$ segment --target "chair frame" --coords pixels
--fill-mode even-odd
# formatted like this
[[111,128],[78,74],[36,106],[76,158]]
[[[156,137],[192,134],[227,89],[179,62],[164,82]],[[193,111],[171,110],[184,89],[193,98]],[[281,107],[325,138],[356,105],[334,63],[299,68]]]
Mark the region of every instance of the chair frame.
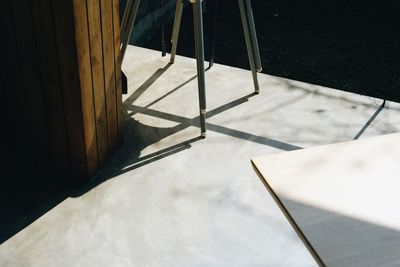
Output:
[[[206,121],[207,109],[206,94],[205,71],[204,37],[203,24],[203,0],[177,0],[176,5],[175,16],[172,36],[171,40],[172,46],[170,62],[174,64],[177,51],[179,35],[181,24],[184,5],[184,1],[188,1],[192,4],[192,8],[194,21],[195,55],[196,55],[199,102],[200,120],[201,136],[206,137]],[[262,71],[260,55],[253,14],[250,0],[238,0],[241,18],[246,44],[247,50],[255,91],[256,95],[260,91],[257,73]],[[121,24],[121,60],[123,60],[140,4],[140,0],[127,0],[125,9]],[[211,68],[214,62],[215,41],[217,18],[217,11],[216,9],[214,15],[214,24],[210,66]],[[215,9],[219,6],[216,0]]]

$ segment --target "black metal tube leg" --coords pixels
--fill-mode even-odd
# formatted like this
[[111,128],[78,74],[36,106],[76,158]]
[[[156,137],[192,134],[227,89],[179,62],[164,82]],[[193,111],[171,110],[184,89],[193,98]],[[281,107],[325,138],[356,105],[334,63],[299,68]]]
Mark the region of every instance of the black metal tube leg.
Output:
[[249,25],[247,17],[247,14],[244,2],[244,0],[238,0],[241,17],[244,32],[246,44],[249,60],[250,65],[253,78],[253,81],[255,89],[255,93],[259,93],[259,86],[257,74],[257,70],[253,48],[253,47],[250,34]]
[[247,14],[250,36],[253,48],[253,55],[254,53],[256,67],[258,72],[262,72],[262,67],[260,54],[256,29],[254,21],[254,18],[250,0],[245,0],[245,6]]
[[213,18],[213,26],[211,38],[211,47],[210,56],[209,67],[210,69],[213,65],[215,61],[215,53],[216,41],[217,31],[218,13],[218,4],[219,0],[214,0],[214,4],[213,9],[214,7]]
[[131,36],[136,18],[137,14],[140,4],[141,1],[139,0],[135,0],[133,3],[132,9],[127,20],[126,29],[127,31],[123,38],[121,46],[121,56],[122,60],[123,60],[129,41]]
[[196,51],[197,73],[199,98],[200,114],[200,118],[201,136],[205,137],[206,133],[206,101],[205,76],[204,59],[205,61],[204,54],[204,45],[203,26],[202,9],[202,5],[201,0],[191,0],[193,7],[194,26],[195,40]]
[[162,57],[165,57],[166,55],[166,51],[165,34],[165,3],[164,1],[166,0],[161,0],[161,11],[162,13],[161,18],[162,22],[161,29],[161,45]]
[[121,32],[120,37],[121,35],[121,40],[123,40],[125,35],[127,31],[127,21],[130,14],[133,2],[133,0],[127,0],[125,3],[124,11],[121,23],[120,32]]

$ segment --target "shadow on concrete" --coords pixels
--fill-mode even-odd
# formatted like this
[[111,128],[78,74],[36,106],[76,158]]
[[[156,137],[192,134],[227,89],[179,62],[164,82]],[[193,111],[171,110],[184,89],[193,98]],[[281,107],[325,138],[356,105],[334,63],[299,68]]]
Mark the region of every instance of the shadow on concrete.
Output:
[[[319,258],[327,266],[343,266],[343,264],[350,266],[361,266],[363,263],[372,266],[398,266],[400,262],[398,255],[398,249],[400,246],[400,231],[354,217],[348,216],[283,197],[281,199],[285,206],[291,208],[282,210],[289,221],[295,229],[299,236],[305,244],[308,244],[311,254],[314,254],[314,258]],[[358,244],[352,247],[347,244]],[[289,219],[290,212],[293,215]]]
[[165,67],[161,68],[160,68],[152,75],[140,86],[136,89],[134,93],[127,99],[126,99],[124,103],[127,104],[131,104],[137,100],[144,92],[162,76],[172,65],[172,63],[168,63]]
[[[288,151],[302,148],[275,140],[260,136],[232,129],[211,123],[207,123],[208,130],[217,132],[223,134],[242,139],[248,141],[270,146],[275,148],[284,150]],[[191,119],[163,112],[156,110],[143,108],[139,106],[133,106],[126,107],[134,113],[140,113],[151,116],[163,119],[180,123],[178,126],[174,126],[180,130],[192,126],[199,127],[198,117]],[[207,113],[209,118],[229,109],[248,101],[249,96],[245,96],[241,98],[233,101],[220,107],[210,111]]]
[[385,100],[382,104],[371,117],[362,128],[358,134],[352,139],[355,140],[359,139],[362,135],[368,128],[371,124],[378,116],[384,108],[386,103],[386,101]]
[[69,196],[72,190],[68,185],[56,179],[45,179],[30,171],[30,169],[24,167],[23,158],[17,157],[19,166],[15,166],[15,162],[11,162],[7,165],[1,163],[2,175],[2,183],[0,189],[0,245],[4,242],[36,220],[63,201]]
[[[156,161],[183,151],[190,148],[193,143],[204,139],[199,136],[187,140],[170,146],[145,156],[141,156],[141,151],[150,146],[164,139],[188,128],[192,126],[200,128],[199,123],[199,116],[192,118],[188,118],[163,112],[149,108],[156,103],[167,97],[195,79],[197,76],[191,78],[156,99],[144,107],[138,106],[133,104],[161,75],[167,71],[171,64],[167,64],[164,68],[160,68],[148,79],[123,103],[124,113],[124,144],[103,170],[87,185],[73,191],[70,196],[77,197],[82,195],[104,182],[110,179]],[[297,148],[283,143],[254,135],[249,138],[245,133],[224,128],[218,128],[214,127],[214,130],[237,137],[268,145],[289,149]],[[134,118],[133,115],[138,113],[178,123],[175,127],[155,127],[143,124]],[[249,98],[257,94],[251,93],[221,106],[208,112],[208,119],[237,106],[247,102]],[[213,130],[213,125],[209,124],[210,130]]]
[[[191,118],[164,112],[150,108],[151,106],[167,97],[195,79],[196,76],[192,77],[183,83],[157,98],[149,104],[144,107],[132,104],[169,68],[170,64],[158,70],[137,89],[124,103],[124,120],[125,126],[124,130],[125,134],[123,147],[120,150],[110,161],[107,167],[86,186],[74,192],[72,196],[77,197],[89,191],[100,184],[112,178],[131,171],[142,166],[186,150],[190,148],[193,143],[204,139],[199,136],[173,145],[145,156],[141,156],[141,151],[150,146],[166,138],[184,130],[190,127],[195,127],[200,128],[199,123],[199,116]],[[207,123],[208,130],[233,137],[287,151],[295,150],[302,148],[287,143],[229,128],[210,123]],[[254,92],[246,95],[207,112],[207,117],[211,118],[231,109],[248,102],[250,98],[256,95]],[[155,127],[143,124],[136,120],[133,116],[138,113],[177,123],[174,127]]]
[[[185,85],[194,80],[196,76],[192,77],[180,85],[171,90],[164,95],[157,98],[145,107],[132,104],[171,67],[169,63],[164,67],[159,69],[140,86],[124,103],[124,129],[125,139],[122,147],[109,161],[107,165],[89,184],[76,188],[62,184],[55,179],[51,180],[43,180],[39,177],[33,177],[29,170],[23,168],[23,155],[10,155],[9,161],[2,162],[5,179],[0,190],[1,201],[0,206],[2,220],[0,227],[0,244],[4,242],[57,205],[69,197],[79,197],[102,183],[117,176],[164,158],[189,149],[193,143],[200,141],[200,137],[191,138],[145,156],[141,156],[141,151],[167,137],[175,134],[189,127],[199,127],[199,117],[188,118],[155,110],[150,107],[180,89]],[[287,151],[295,150],[302,148],[287,143],[214,124],[208,123],[208,130],[233,137]],[[178,123],[176,126],[164,128],[145,125],[134,119],[131,115],[139,113]],[[247,102],[256,94],[252,93],[239,98],[209,111],[207,115],[211,118]],[[303,94],[297,98],[288,101],[276,107],[278,109],[297,101],[313,92],[305,88]],[[359,138],[384,107],[380,107],[363,128],[357,136]],[[294,86],[289,83],[285,86],[299,89],[298,85]],[[11,136],[2,140],[12,140]],[[10,164],[14,162],[19,164]]]
[[[400,260],[398,256],[398,249],[400,246],[400,231],[366,221],[360,218],[352,217],[337,213],[323,208],[310,205],[288,198],[280,194],[276,194],[255,167],[253,166],[261,181],[275,201],[288,221],[316,261],[321,266],[363,266],[366,264],[369,266],[396,266],[400,264]],[[348,245],[353,243],[353,247]]]

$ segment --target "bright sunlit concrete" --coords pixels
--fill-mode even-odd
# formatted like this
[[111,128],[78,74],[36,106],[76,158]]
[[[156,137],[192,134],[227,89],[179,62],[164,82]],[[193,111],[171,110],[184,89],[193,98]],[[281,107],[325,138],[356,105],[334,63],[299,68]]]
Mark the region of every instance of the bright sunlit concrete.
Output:
[[69,198],[0,246],[0,266],[239,266],[316,266],[315,262],[262,184],[250,164],[250,158],[262,155],[327,144],[395,132],[400,130],[400,105],[388,102],[385,109],[380,109],[381,100],[285,79],[260,74],[261,95],[254,95],[250,71],[217,65],[206,73],[209,118],[208,123],[209,132],[206,140],[197,140],[200,131],[197,126],[198,104],[195,60],[178,56],[174,65],[168,67],[168,58],[161,58],[160,52],[129,46],[123,68],[129,78],[129,93],[124,99],[125,143],[98,178],[93,189]]
[[267,186],[279,200],[284,207],[283,211],[288,213],[297,227],[309,242],[311,251],[318,255],[324,266],[334,267],[351,266],[400,266],[399,254],[400,244],[400,196],[398,190],[400,186],[399,174],[400,168],[399,162],[400,154],[400,133],[392,134],[359,140],[270,155],[252,160],[261,176],[265,181]]

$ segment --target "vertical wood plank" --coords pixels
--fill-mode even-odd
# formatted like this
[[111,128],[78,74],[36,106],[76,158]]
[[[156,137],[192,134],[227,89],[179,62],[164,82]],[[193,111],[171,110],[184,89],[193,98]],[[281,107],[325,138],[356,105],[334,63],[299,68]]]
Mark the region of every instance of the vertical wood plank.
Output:
[[114,74],[115,70],[114,53],[113,18],[112,1],[108,0],[100,0],[103,44],[103,51],[104,59],[103,63],[104,71],[104,77],[106,93],[106,104],[108,128],[109,147],[110,151],[114,151],[116,149],[118,141],[118,130],[116,102],[116,86]]
[[77,56],[79,71],[82,105],[84,124],[84,132],[85,136],[86,152],[88,156],[88,165],[89,177],[94,176],[99,166],[98,143],[96,124],[95,101],[93,89],[91,55],[88,18],[87,1],[85,0],[73,0],[73,7],[75,26],[75,38],[77,49]]
[[[56,34],[56,40],[61,77],[68,142],[70,155],[71,169],[73,176],[82,177],[86,177],[93,174],[97,168],[97,149],[94,119],[94,116],[90,100],[92,92],[91,79],[84,79],[91,75],[90,64],[90,56],[89,49],[84,50],[80,49],[78,53],[75,41],[75,31],[77,38],[82,38],[83,46],[86,39],[88,41],[87,25],[82,25],[86,19],[86,1],[74,1],[74,9],[72,1],[58,0],[52,0],[52,4],[53,16]],[[80,8],[84,8],[84,15],[79,23],[74,27],[74,12],[81,14]],[[81,85],[84,89],[81,97]],[[90,109],[91,114],[83,109]],[[84,100],[88,102],[83,106]],[[79,69],[78,66],[78,57],[79,59]],[[85,130],[84,126],[89,129]]]
[[54,29],[50,0],[31,0],[31,6],[32,12],[34,33],[36,37],[38,63],[40,66],[40,72],[43,88],[44,103],[47,116],[47,123],[49,135],[49,140],[52,163],[57,174],[61,174],[68,175],[70,171],[66,129],[64,118],[64,108],[58,63]]
[[16,141],[15,146],[17,154],[21,155],[17,158],[25,158],[24,166],[27,168],[32,168],[33,164],[33,151],[31,131],[29,126],[28,111],[26,103],[22,81],[22,77],[18,62],[18,53],[16,43],[15,29],[13,23],[11,4],[11,0],[8,1],[1,1],[0,5],[1,19],[1,26],[4,39],[2,39],[1,44],[4,49],[3,65],[5,84],[3,88],[5,90],[4,94],[8,104],[7,108],[8,108],[12,123],[10,131],[14,136]]
[[121,69],[121,57],[120,48],[121,44],[120,37],[120,29],[119,6],[119,0],[112,0],[113,4],[113,17],[114,39],[114,52],[115,68],[116,98],[117,121],[118,133],[118,140],[121,144],[123,140],[122,135],[123,137],[122,131],[123,127],[122,118],[122,92]]
[[11,7],[18,51],[18,55],[19,67],[21,71],[25,97],[28,111],[27,115],[29,119],[29,127],[30,125],[33,141],[33,148],[35,164],[39,171],[46,171],[50,162],[50,152],[47,140],[48,140],[48,135],[46,121],[46,117],[43,100],[42,86],[38,69],[35,46],[35,38],[33,34],[31,10],[29,0],[22,0],[20,1],[11,1]]
[[104,79],[103,60],[102,35],[101,24],[100,5],[99,0],[87,0],[87,13],[89,28],[89,32],[90,50],[92,71],[93,91],[95,104],[96,122],[97,146],[98,154],[98,158],[100,166],[104,163],[108,155],[108,142],[107,117],[105,91]]
[[[77,178],[92,177],[117,145],[121,139],[122,117],[122,96],[119,25],[118,1],[96,0],[25,0],[19,1],[7,0],[0,3],[2,22],[0,26],[5,37],[1,44],[8,55],[2,58],[7,67],[7,71],[4,64],[1,69],[4,82],[2,94],[6,96],[10,111],[15,132],[19,134],[16,140],[26,141],[17,143],[28,152],[22,154],[26,156],[31,152],[32,165],[46,171],[53,167],[67,175],[70,168],[71,174]],[[7,26],[5,16],[9,17]]]

